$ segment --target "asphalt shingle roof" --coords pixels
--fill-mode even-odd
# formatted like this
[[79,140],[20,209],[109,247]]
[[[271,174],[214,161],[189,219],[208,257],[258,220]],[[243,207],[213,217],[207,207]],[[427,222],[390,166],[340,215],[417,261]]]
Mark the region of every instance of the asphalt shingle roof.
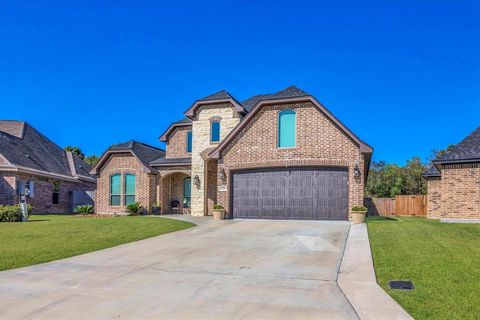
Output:
[[159,158],[150,162],[151,165],[159,165],[166,164],[164,165],[171,164],[190,164],[191,162],[191,158],[168,158],[163,157]]
[[127,150],[132,151],[144,165],[150,168],[149,163],[155,160],[164,156],[165,155],[165,151],[159,148],[133,140],[129,141],[110,146],[106,152],[110,151]]
[[278,99],[287,98],[297,97],[310,96],[310,94],[304,91],[293,85],[289,87],[269,96],[268,100]]
[[251,97],[241,102],[242,106],[248,111],[250,111],[258,102],[258,101],[267,99],[273,94],[260,94]]
[[241,102],[242,106],[249,112],[260,100],[270,100],[288,98],[298,97],[309,96],[310,94],[304,91],[293,85],[292,86],[277,92],[273,94],[261,94],[255,95]]
[[422,175],[426,177],[429,176],[440,176],[441,174],[439,170],[432,164],[430,164],[428,168],[424,171]]
[[[258,94],[251,97],[247,99],[240,103],[245,110],[249,111],[261,100],[269,100],[289,98],[308,96],[310,96],[310,94],[297,87],[293,85],[288,87],[273,94]],[[231,99],[235,101],[237,100],[232,96],[225,90],[222,90],[198,100],[196,102],[202,101],[206,101],[222,99]],[[174,122],[173,122],[165,132],[160,136],[162,136],[169,131],[172,125],[186,123],[192,123],[191,119],[187,118]]]
[[449,151],[440,157],[434,160],[434,162],[452,161],[459,160],[457,161],[480,159],[480,127],[479,127]]
[[224,99],[233,99],[233,98],[226,90],[222,90],[207,96],[198,100],[199,101],[206,101]]
[[179,124],[188,124],[190,123],[191,125],[192,121],[190,118],[184,118],[182,119],[174,122],[170,125]]
[[[61,148],[27,123],[19,121],[0,120],[0,153],[11,163],[15,166],[19,166],[68,176],[72,176],[66,152]],[[78,157],[74,155],[74,162],[77,174],[82,176],[91,177],[89,173],[90,166]]]

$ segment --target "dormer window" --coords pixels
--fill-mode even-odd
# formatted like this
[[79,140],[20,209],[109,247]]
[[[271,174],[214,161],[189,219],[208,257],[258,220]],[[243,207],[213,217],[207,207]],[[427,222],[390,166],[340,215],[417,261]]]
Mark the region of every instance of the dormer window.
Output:
[[186,140],[187,138],[186,145],[186,151],[187,153],[191,153],[192,151],[192,131],[187,131]]
[[214,121],[212,122],[211,123],[211,142],[219,142],[220,140],[220,122],[218,121]]

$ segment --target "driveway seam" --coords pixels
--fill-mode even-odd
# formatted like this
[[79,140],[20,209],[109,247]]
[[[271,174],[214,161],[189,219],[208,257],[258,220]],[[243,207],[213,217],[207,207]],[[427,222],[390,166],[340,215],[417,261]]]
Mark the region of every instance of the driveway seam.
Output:
[[395,319],[402,320],[413,319],[399,304],[378,285],[376,278],[368,233],[367,228],[365,224],[352,225],[349,230],[340,269],[338,274],[337,281],[340,289],[354,309],[360,319]]
[[340,271],[343,261],[345,253],[345,250],[350,233],[351,228],[351,224],[350,223],[348,230],[347,235],[345,240],[339,265],[337,271],[335,282],[336,285],[341,293],[345,298],[348,303],[351,307],[358,319],[361,319],[356,309],[352,304],[341,287],[338,282],[338,278],[340,273]]

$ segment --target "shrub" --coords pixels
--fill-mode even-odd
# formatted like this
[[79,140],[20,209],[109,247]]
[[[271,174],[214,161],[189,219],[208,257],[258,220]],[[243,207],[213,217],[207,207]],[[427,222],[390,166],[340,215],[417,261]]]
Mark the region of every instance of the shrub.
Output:
[[367,211],[367,208],[364,206],[354,206],[352,209],[353,212],[358,212]]
[[21,209],[19,205],[12,206],[4,205],[0,205],[0,222],[17,222],[22,221],[22,214]]
[[143,210],[143,209],[139,202],[135,202],[135,203],[130,204],[126,207],[128,211],[130,216],[137,216],[141,214]]
[[92,214],[93,212],[93,206],[91,205],[79,205],[75,210],[76,213],[83,214]]
[[218,204],[214,204],[213,207],[213,209],[218,209],[216,210],[224,209],[224,207],[223,206]]

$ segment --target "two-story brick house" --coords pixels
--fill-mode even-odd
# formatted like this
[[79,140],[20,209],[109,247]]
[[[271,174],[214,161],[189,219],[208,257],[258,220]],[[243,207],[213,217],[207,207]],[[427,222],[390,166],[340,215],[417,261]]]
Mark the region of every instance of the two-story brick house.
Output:
[[[148,210],[157,202],[165,213],[173,212],[171,204],[179,203],[179,211],[197,216],[209,214],[215,203],[223,205],[230,217],[288,219],[348,219],[350,210],[354,205],[363,205],[364,187],[373,149],[357,137],[319,102],[309,94],[293,86],[274,94],[256,95],[240,103],[225,90],[198,100],[185,111],[185,118],[170,125],[160,138],[166,145],[166,151],[136,142],[113,146],[106,151],[91,172],[98,175],[97,211],[106,213],[123,211],[125,205],[132,201],[133,197],[127,198],[127,189],[137,197]],[[128,174],[132,175],[130,182],[135,181],[136,188],[127,183]]]

